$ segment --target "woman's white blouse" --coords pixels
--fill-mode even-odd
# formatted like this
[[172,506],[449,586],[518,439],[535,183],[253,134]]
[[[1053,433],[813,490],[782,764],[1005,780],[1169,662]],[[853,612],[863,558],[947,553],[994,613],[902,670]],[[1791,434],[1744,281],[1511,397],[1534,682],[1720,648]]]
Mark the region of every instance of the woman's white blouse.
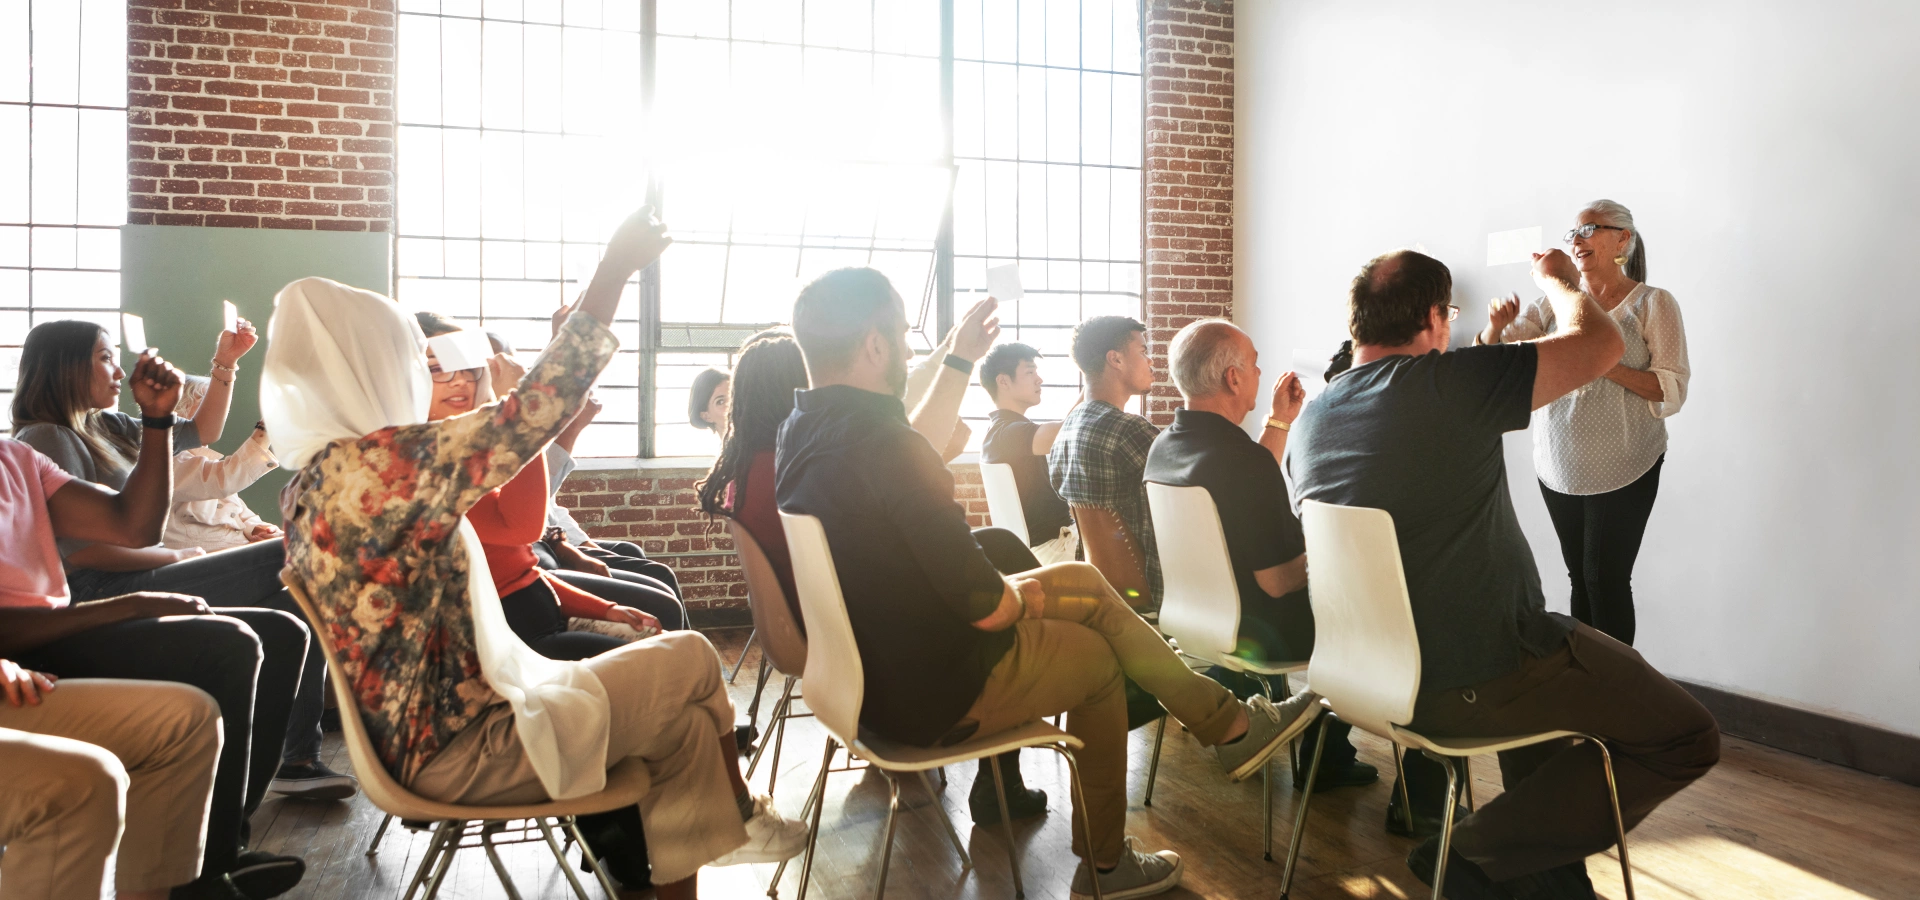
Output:
[[[1657,402],[1645,400],[1607,377],[1598,378],[1533,413],[1534,465],[1542,484],[1562,494],[1584,495],[1603,493],[1627,486],[1649,471],[1668,448],[1664,419],[1677,413],[1685,403],[1690,370],[1682,317],[1676,300],[1668,291],[1641,284],[1610,312],[1624,334],[1625,349],[1621,365],[1656,374],[1664,398]],[[1545,338],[1557,328],[1551,303],[1544,298],[1534,301],[1502,334],[1505,342]]]

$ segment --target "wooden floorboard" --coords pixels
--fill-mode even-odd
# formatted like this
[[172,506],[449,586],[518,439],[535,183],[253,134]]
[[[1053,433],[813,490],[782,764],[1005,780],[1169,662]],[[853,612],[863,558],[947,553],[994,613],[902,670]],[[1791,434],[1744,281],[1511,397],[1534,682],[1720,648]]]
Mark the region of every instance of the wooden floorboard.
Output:
[[[1628,837],[1637,895],[1645,900],[1692,898],[1920,898],[1920,788],[1735,739],[1724,740],[1722,762],[1710,775],[1659,809]],[[1259,780],[1228,784],[1207,752],[1176,727],[1169,729],[1152,808],[1141,805],[1153,734],[1151,726],[1131,734],[1129,833],[1151,849],[1172,848],[1184,857],[1184,884],[1166,898],[1276,898],[1297,802],[1285,760],[1275,766],[1274,862],[1262,860]],[[372,858],[364,852],[383,815],[363,798],[323,805],[270,797],[252,820],[257,847],[304,856],[309,874],[288,900],[401,897],[429,838],[392,825]],[[946,790],[931,798],[916,780],[905,781],[887,892],[892,897],[955,900],[1014,896],[1002,830],[972,828],[965,802],[975,771],[963,766],[949,771]],[[1403,860],[1415,842],[1384,833],[1387,780],[1377,785],[1315,795],[1293,895],[1298,900],[1426,897],[1428,890],[1407,873]],[[876,771],[831,774],[810,898],[830,900],[873,896],[888,796],[886,780]],[[1049,814],[1017,824],[1015,840],[1029,898],[1065,898],[1076,862],[1069,851],[1070,810],[1065,765],[1052,753],[1030,750],[1022,762],[1028,783],[1049,792]],[[821,762],[824,734],[809,718],[790,723],[778,768],[776,798],[781,809],[797,814]],[[502,857],[526,899],[573,896],[544,842],[503,848]],[[476,849],[459,853],[439,896],[448,900],[506,897],[483,853]],[[703,870],[702,895],[713,899],[764,896],[774,865]],[[1602,898],[1624,898],[1617,861],[1609,855],[1588,860],[1590,873]],[[951,815],[975,864],[965,870],[933,814],[936,801]],[[1499,793],[1499,770],[1490,756],[1474,762],[1475,791],[1481,802]],[[1387,743],[1356,732],[1362,759],[1391,773]],[[751,653],[732,692],[743,719],[752,691],[758,651]],[[746,638],[745,629],[709,632],[729,664]],[[328,763],[343,771],[349,767],[336,735],[327,736]],[[782,879],[781,897],[797,894],[798,862]],[[762,722],[778,695],[777,679],[763,702]],[[764,790],[771,766],[764,762],[754,784]]]

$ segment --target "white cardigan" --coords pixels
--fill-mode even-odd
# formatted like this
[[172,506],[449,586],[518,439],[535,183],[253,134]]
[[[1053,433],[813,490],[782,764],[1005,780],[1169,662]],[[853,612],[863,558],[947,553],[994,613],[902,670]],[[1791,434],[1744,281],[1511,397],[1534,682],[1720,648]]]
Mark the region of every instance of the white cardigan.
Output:
[[[1649,471],[1667,450],[1665,419],[1677,413],[1685,403],[1690,372],[1684,328],[1678,303],[1668,291],[1643,284],[1638,286],[1610,312],[1623,333],[1625,347],[1621,365],[1656,374],[1664,398],[1659,402],[1644,400],[1608,378],[1599,378],[1533,412],[1534,464],[1542,484],[1557,492],[1576,495],[1600,494],[1627,486]],[[1504,342],[1524,341],[1545,337],[1557,329],[1552,305],[1543,298],[1532,303],[1501,335]]]

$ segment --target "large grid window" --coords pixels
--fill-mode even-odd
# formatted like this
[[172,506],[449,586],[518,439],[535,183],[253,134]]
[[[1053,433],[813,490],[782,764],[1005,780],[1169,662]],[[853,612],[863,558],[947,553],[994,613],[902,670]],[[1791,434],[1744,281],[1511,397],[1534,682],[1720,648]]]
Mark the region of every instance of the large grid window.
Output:
[[[1003,340],[1025,342],[1045,354],[1039,365],[1046,388],[1032,418],[1060,419],[1072,404],[1082,379],[1070,356],[1071,328],[1088,317],[1107,314],[1141,317],[1141,256],[1142,55],[1137,5],[1131,0],[956,0],[954,80],[956,183],[953,200],[955,304],[963,309],[985,293],[987,267],[1018,262],[1027,298],[1002,308]],[[962,408],[966,419],[983,419],[993,408],[984,391],[973,391]],[[977,449],[985,428],[975,425],[970,449]]]
[[[798,287],[832,267],[873,266],[887,273],[906,300],[921,350],[953,319],[954,289],[982,288],[987,264],[1020,260],[1031,295],[1004,315],[1010,333],[1064,359],[1064,333],[1083,316],[1113,311],[1139,315],[1139,35],[1135,0],[614,0],[558,3],[401,0],[399,16],[397,297],[411,309],[433,309],[502,333],[521,349],[545,345],[548,313],[583,287],[604,238],[627,211],[650,201],[672,227],[676,247],[634,283],[619,330],[624,350],[598,388],[607,409],[575,450],[580,456],[700,456],[717,450],[716,437],[687,425],[687,386],[707,366],[725,368],[746,336],[787,319]],[[1075,385],[1071,364],[1049,360],[1048,381]],[[1064,410],[1070,388],[1049,399]]]
[[9,403],[16,382],[21,343],[33,324],[72,317],[97,321],[118,337],[119,281],[119,227],[126,217],[126,14],[123,0],[0,0],[0,408]]

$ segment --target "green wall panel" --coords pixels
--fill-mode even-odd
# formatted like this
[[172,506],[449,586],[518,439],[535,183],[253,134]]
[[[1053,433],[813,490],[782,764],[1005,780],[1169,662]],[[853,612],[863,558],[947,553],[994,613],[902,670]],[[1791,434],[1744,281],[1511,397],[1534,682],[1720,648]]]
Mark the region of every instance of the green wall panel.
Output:
[[[383,293],[389,292],[391,243],[389,234],[133,225],[122,227],[122,310],[143,316],[149,342],[189,374],[207,375],[221,320],[221,300],[230,300],[258,327],[263,340],[242,360],[228,424],[215,448],[228,453],[246,439],[259,414],[259,375],[265,356],[267,327],[276,293],[289,282],[308,276],[319,276]],[[291,475],[276,469],[240,495],[258,514],[270,521],[279,522],[278,492]]]

